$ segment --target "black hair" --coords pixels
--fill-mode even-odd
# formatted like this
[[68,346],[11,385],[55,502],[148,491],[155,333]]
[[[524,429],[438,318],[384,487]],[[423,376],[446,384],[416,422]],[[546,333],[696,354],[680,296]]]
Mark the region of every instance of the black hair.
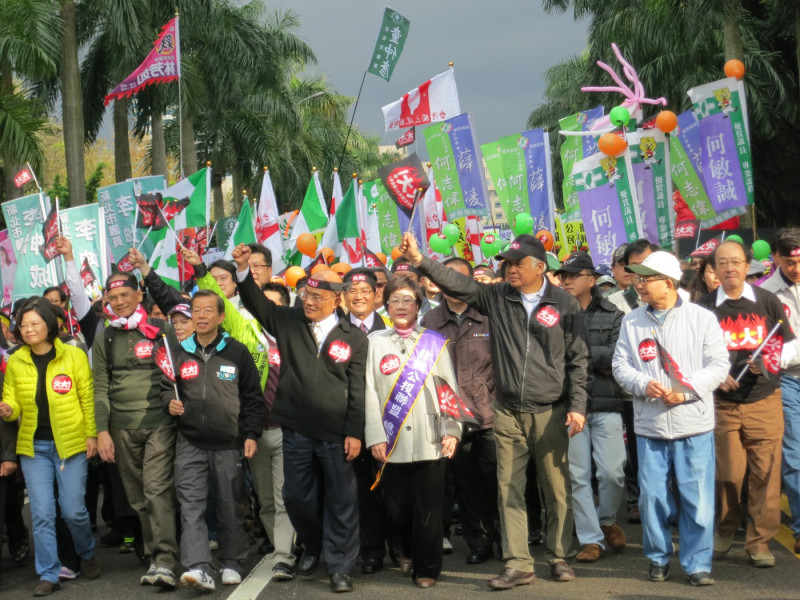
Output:
[[251,243],[246,245],[250,250],[252,254],[263,254],[267,267],[272,267],[272,254],[270,250],[263,245],[258,243]]
[[279,283],[275,282],[268,282],[262,285],[262,291],[265,292],[269,291],[279,293],[281,300],[281,306],[289,306],[291,301],[289,290],[283,285]]
[[60,301],[62,302],[66,302],[67,296],[63,289],[59,286],[51,286],[43,290],[42,297],[44,297],[48,294],[54,291],[58,292]]
[[701,262],[697,269],[697,275],[691,283],[688,289],[691,301],[695,302],[702,298],[711,292],[705,282],[705,278],[704,277],[706,269],[710,266],[713,271],[714,265],[714,252],[702,258]]
[[629,266],[629,260],[632,255],[636,255],[649,250],[652,252],[656,252],[662,249],[657,245],[652,243],[646,239],[639,239],[627,245],[623,258],[625,266]]
[[135,290],[139,291],[140,289],[139,282],[136,277],[132,272],[128,273],[122,272],[117,271],[109,275],[106,280],[105,285],[105,289],[108,290],[112,280],[118,280],[125,279],[132,285]]
[[384,307],[388,309],[388,302],[391,295],[395,292],[402,289],[407,289],[413,292],[415,296],[418,308],[421,307],[423,299],[422,292],[420,286],[410,279],[406,277],[395,277],[389,280],[383,292],[383,301]]
[[52,344],[59,334],[59,327],[52,303],[45,299],[40,297],[34,297],[29,299],[19,310],[16,320],[16,324],[13,330],[13,334],[19,341],[23,341],[20,326],[24,315],[29,312],[36,312],[42,319],[47,327],[47,341]]
[[194,311],[194,301],[198,298],[210,297],[216,299],[216,307],[218,313],[223,314],[225,310],[224,301],[217,293],[212,290],[206,289],[201,289],[196,292],[192,298],[190,303],[193,313]]
[[[724,240],[720,245],[727,243],[731,243],[738,244],[741,248],[743,252],[745,258],[748,264],[752,261],[753,257],[750,247],[736,240]],[[716,266],[716,252],[719,247],[719,245],[710,256],[711,256],[712,265]]]
[[800,247],[800,228],[781,228],[777,233],[771,248],[773,252],[782,255],[780,256],[790,257],[793,250]]
[[470,262],[462,258],[457,256],[453,256],[448,258],[441,263],[445,266],[453,264],[459,264],[465,266],[468,270],[468,274],[472,278],[474,270]]
[[220,259],[215,261],[208,266],[209,273],[212,268],[218,268],[222,269],[226,271],[232,276],[234,283],[237,283],[237,277],[236,275],[237,271],[236,267],[234,263],[230,261]]

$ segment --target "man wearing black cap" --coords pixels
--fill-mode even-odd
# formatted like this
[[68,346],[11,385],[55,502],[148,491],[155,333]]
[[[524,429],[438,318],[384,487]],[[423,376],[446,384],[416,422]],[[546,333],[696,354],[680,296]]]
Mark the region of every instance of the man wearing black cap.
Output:
[[499,258],[506,260],[506,283],[483,285],[422,255],[412,234],[406,233],[400,248],[405,257],[424,274],[430,276],[447,295],[460,299],[489,317],[496,394],[494,431],[497,451],[499,502],[505,569],[488,583],[493,589],[505,589],[534,582],[533,561],[527,545],[528,529],[525,499],[526,468],[531,456],[535,458],[548,506],[547,555],[555,581],[571,581],[575,576],[565,559],[575,555],[572,543],[573,515],[567,456],[570,437],[581,432],[585,421],[589,363],[589,350],[578,303],[572,296],[546,282],[544,276],[546,256],[542,243],[532,235],[520,235]]
[[[611,363],[623,315],[614,305],[604,298],[595,284],[596,273],[589,253],[575,250],[565,261],[557,273],[561,275],[562,288],[578,300],[590,344],[592,373],[591,400],[584,430],[570,440],[569,455],[569,466],[572,484],[576,534],[583,550],[576,556],[577,562],[593,562],[599,559],[606,546],[620,552],[626,545],[626,535],[616,523],[616,516],[625,495],[625,480],[624,467],[626,460],[623,430],[621,390],[611,374]],[[595,507],[592,485],[593,461],[596,468],[599,506]]]

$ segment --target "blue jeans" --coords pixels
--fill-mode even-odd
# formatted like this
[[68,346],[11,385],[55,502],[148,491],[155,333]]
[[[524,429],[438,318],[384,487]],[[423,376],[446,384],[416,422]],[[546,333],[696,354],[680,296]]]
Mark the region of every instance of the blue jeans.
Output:
[[[703,571],[711,572],[713,544],[715,493],[715,444],[713,431],[677,440],[666,440],[637,437],[640,494],[639,505],[642,522],[644,555],[654,564],[661,566],[667,565],[673,552],[671,525],[677,521],[679,530],[680,556],[681,566],[688,575]],[[679,516],[669,481],[674,477],[681,504]]]
[[54,441],[34,440],[34,457],[19,456],[27,487],[30,505],[35,551],[35,567],[40,579],[58,584],[61,565],[58,555],[55,524],[56,512],[54,483],[58,484],[58,499],[62,515],[70,531],[77,554],[84,560],[95,555],[95,540],[91,530],[89,514],[84,499],[88,465],[85,453],[79,453],[63,461],[58,455]]
[[784,419],[784,432],[782,444],[782,475],[792,517],[791,522],[791,528],[795,537],[800,537],[800,378],[787,375],[781,375],[781,388]]
[[[572,484],[573,508],[576,533],[581,546],[592,543],[605,547],[604,535],[600,527],[614,524],[625,495],[625,473],[626,451],[623,436],[622,413],[606,412],[588,413],[584,430],[569,440],[569,467]],[[593,460],[597,468],[599,506],[595,508],[592,486],[592,464]]]

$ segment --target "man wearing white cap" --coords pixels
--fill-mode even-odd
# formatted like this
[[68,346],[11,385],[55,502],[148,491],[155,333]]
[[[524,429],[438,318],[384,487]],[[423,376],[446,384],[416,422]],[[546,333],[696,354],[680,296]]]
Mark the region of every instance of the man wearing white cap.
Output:
[[[629,264],[626,268],[635,275],[636,290],[645,305],[632,311],[623,320],[613,360],[613,373],[619,384],[634,396],[634,428],[637,438],[640,494],[639,505],[642,520],[644,554],[650,561],[650,581],[663,581],[669,576],[669,560],[673,552],[671,524],[677,521],[680,539],[680,562],[692,585],[709,585],[715,583],[711,573],[714,519],[714,413],[713,392],[727,377],[729,361],[722,330],[712,312],[678,298],[678,288],[681,272],[679,260],[667,252],[655,251],[640,264]],[[670,487],[670,475],[674,476],[680,496],[679,510]]]

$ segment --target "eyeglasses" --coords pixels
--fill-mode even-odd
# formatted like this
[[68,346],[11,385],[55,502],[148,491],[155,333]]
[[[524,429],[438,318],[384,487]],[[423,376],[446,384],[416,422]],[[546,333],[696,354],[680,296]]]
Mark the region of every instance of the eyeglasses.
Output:
[[635,276],[634,280],[636,284],[642,285],[647,284],[654,281],[665,280],[666,278],[662,276],[652,276],[648,277],[642,276]]
[[212,276],[214,280],[218,283],[230,281],[232,280],[232,276],[227,274],[225,275]]
[[748,262],[743,259],[734,259],[728,260],[726,259],[716,260],[715,265],[717,267],[726,268],[730,266],[737,268]]
[[351,289],[346,291],[346,295],[353,298],[358,297],[368,297],[374,294],[374,291],[371,289],[364,290],[358,289]]
[[260,270],[266,268],[271,267],[271,265],[263,264],[250,264],[249,267],[252,270]]
[[570,280],[574,280],[580,277],[586,276],[593,277],[593,273],[565,273],[561,275],[555,275],[563,279]]
[[318,294],[311,294],[304,290],[298,293],[298,297],[299,297],[301,301],[310,303],[317,304],[336,298],[336,296],[325,297]]
[[24,324],[20,324],[19,329],[22,330],[34,329],[44,324],[44,322],[42,321],[37,321],[33,322],[29,322]]
[[418,304],[417,303],[416,299],[408,297],[402,298],[392,298],[388,300],[388,305],[394,307],[405,307],[410,306]]
[[114,303],[127,300],[131,295],[136,293],[132,291],[123,292],[115,295],[109,295],[108,298],[109,303]]

